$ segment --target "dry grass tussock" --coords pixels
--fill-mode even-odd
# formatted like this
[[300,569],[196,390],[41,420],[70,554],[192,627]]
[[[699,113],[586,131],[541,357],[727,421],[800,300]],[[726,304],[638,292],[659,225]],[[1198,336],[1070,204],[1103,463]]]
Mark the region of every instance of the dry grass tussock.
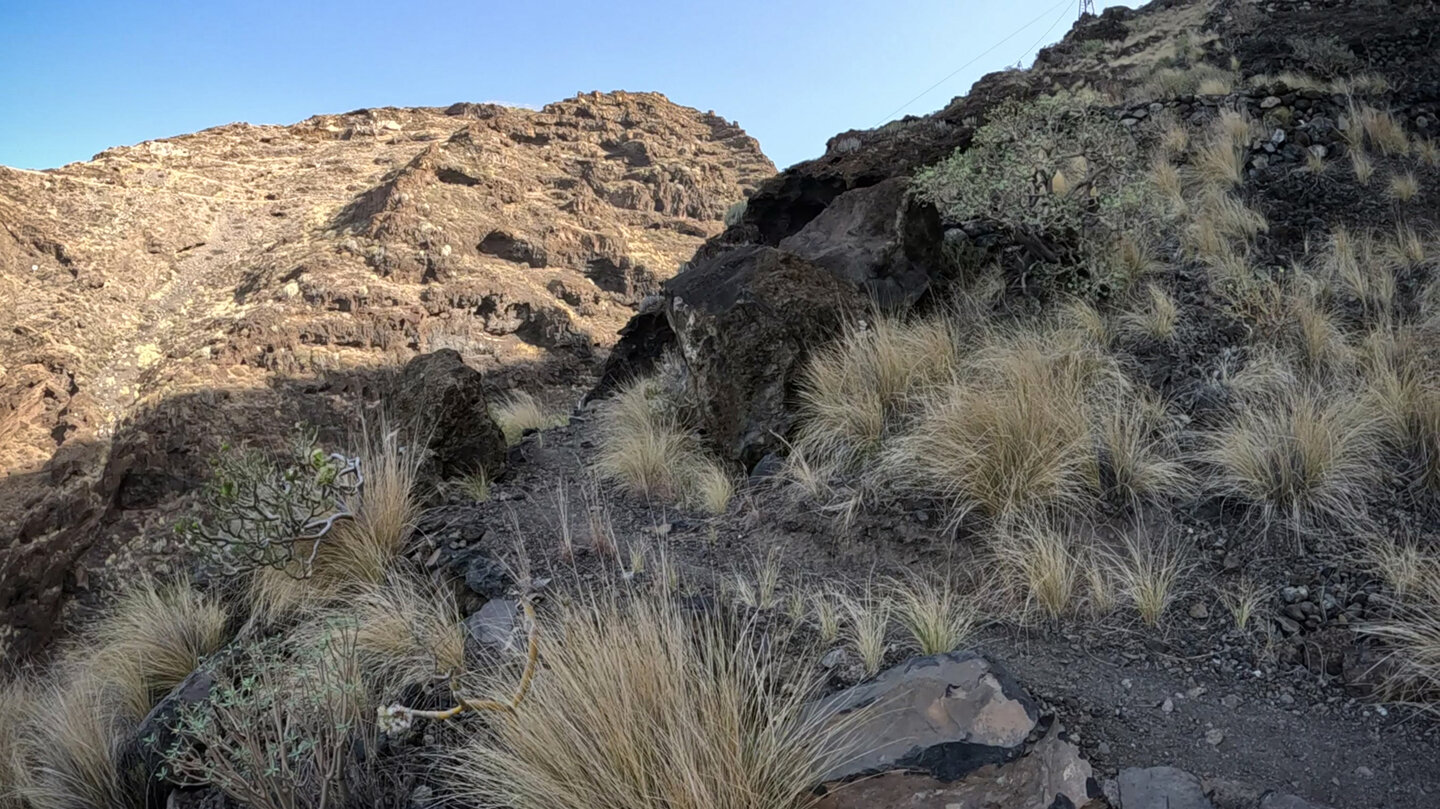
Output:
[[76,644],[65,650],[43,686],[31,687],[18,724],[6,729],[12,756],[18,753],[19,767],[27,773],[21,792],[33,809],[57,809],[82,806],[124,807],[143,802],[143,775],[127,771],[119,756],[122,743],[157,700],[197,668],[203,658],[219,649],[227,641],[227,613],[217,602],[191,589],[187,583],[158,584],[147,579],[120,597],[107,614],[91,625]]
[[814,352],[802,376],[800,399],[801,424],[794,447],[826,477],[855,471],[876,456],[900,415],[917,391],[943,383],[957,365],[961,340],[951,320],[941,315],[911,321],[882,313],[866,323],[851,324],[839,340]]
[[1244,182],[1244,172],[1253,123],[1241,114],[1227,109],[1217,118],[1204,142],[1195,149],[1192,161],[1194,171],[1203,184],[1217,188],[1228,188]]
[[991,333],[961,363],[953,378],[922,396],[917,417],[890,443],[880,471],[893,486],[951,500],[957,518],[973,510],[995,519],[1038,508],[1087,508],[1106,488],[1094,434],[1107,414],[1133,405],[1135,393],[1113,358],[1086,333],[1052,323],[1010,333]]
[[27,719],[35,709],[36,685],[26,674],[0,683],[0,809],[25,809],[23,794],[32,784],[30,770],[23,758],[24,749],[22,737]]
[[1360,396],[1343,389],[1329,389],[1305,382],[1245,398],[1228,424],[1205,436],[1207,446],[1200,456],[1215,471],[1210,483],[1218,491],[1262,508],[1267,515],[1288,517],[1297,525],[1309,517],[1354,518],[1376,482],[1379,435],[1374,415]]
[[341,603],[330,605],[310,616],[295,637],[298,643],[321,647],[321,636],[341,629],[347,633],[361,674],[384,694],[395,695],[406,685],[421,685],[458,676],[465,670],[465,630],[460,621],[460,610],[451,588],[407,574],[393,573],[383,582],[362,584]]
[[1408,154],[1410,147],[1409,137],[1402,124],[1393,117],[1390,113],[1378,110],[1368,105],[1352,105],[1349,110],[1349,121],[1345,133],[1352,147],[1358,150],[1361,145],[1366,145],[1386,156],[1402,156]]
[[1404,203],[1409,202],[1419,195],[1420,191],[1419,183],[1413,172],[1406,171],[1392,175],[1388,188],[1388,195],[1397,202]]
[[943,653],[959,649],[975,630],[979,617],[979,611],[971,594],[962,594],[951,581],[937,583],[928,579],[914,578],[892,582],[893,602],[898,620],[909,633],[916,651],[922,655]]
[[515,445],[529,430],[542,430],[566,424],[565,416],[547,412],[531,394],[520,389],[509,393],[499,404],[492,407],[492,416],[500,427],[508,445]]
[[1333,231],[1328,248],[1322,255],[1318,274],[1330,287],[1358,304],[1369,321],[1387,321],[1393,312],[1396,292],[1396,267],[1385,255],[1385,249],[1368,233],[1354,234],[1341,226]]
[[1362,352],[1362,366],[1365,383],[1364,396],[1367,408],[1376,418],[1381,439],[1405,464],[1405,477],[1412,483],[1431,488],[1440,487],[1440,378],[1409,332],[1389,333],[1381,332],[1367,340]]
[[1107,562],[1119,590],[1135,609],[1143,622],[1154,628],[1160,624],[1168,607],[1179,597],[1185,564],[1180,544],[1168,536],[1147,531],[1144,526],[1138,526],[1123,536],[1120,550],[1111,549],[1099,557]]
[[478,806],[520,809],[588,809],[599,806],[650,809],[789,809],[812,803],[809,791],[826,770],[845,757],[845,724],[805,709],[812,684],[790,678],[774,651],[746,627],[730,629],[716,615],[685,615],[666,600],[642,599],[629,602],[600,601],[564,610],[540,636],[546,671],[512,717],[492,724],[491,730],[450,755],[444,769],[458,799]]
[[857,655],[867,676],[872,676],[879,671],[889,647],[887,641],[890,620],[894,607],[887,594],[868,587],[862,595],[836,594],[845,615],[845,637]]
[[597,478],[614,483],[632,494],[679,502],[714,513],[722,513],[733,493],[733,480],[725,469],[706,454],[698,439],[684,424],[669,401],[658,376],[633,380],[602,406],[599,416],[600,445],[593,465]]
[[1173,336],[1179,320],[1179,310],[1173,299],[1159,286],[1152,283],[1147,286],[1143,300],[1134,308],[1122,316],[1122,322],[1125,330],[1131,334],[1162,341],[1168,340]]
[[1082,578],[1081,558],[1071,533],[1060,529],[1043,517],[1023,515],[998,526],[989,538],[989,549],[1000,581],[1011,602],[1018,607],[1022,621],[1038,613],[1049,619],[1056,619],[1070,612],[1075,606]]
[[1387,697],[1393,700],[1413,702],[1433,711],[1440,705],[1440,558],[1430,551],[1390,540],[1372,542],[1368,550],[1376,570],[1392,589],[1389,617],[1360,627],[1360,632],[1384,641],[1389,652],[1384,686]]
[[[304,606],[334,598],[357,585],[382,583],[407,546],[420,513],[419,472],[424,459],[424,444],[397,430],[382,427],[379,431],[361,433],[358,450],[365,478],[364,486],[348,505],[355,518],[339,522],[321,542],[308,578],[300,575],[297,561],[284,568],[261,567],[251,579],[251,600],[255,613],[263,618],[280,617]],[[309,547],[297,549],[297,556],[309,554]]]

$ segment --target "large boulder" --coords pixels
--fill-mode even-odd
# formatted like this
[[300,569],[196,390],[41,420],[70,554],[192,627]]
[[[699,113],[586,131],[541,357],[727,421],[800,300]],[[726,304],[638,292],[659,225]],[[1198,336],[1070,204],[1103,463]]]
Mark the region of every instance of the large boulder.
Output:
[[[835,720],[855,723],[845,730],[854,752],[825,775],[825,781],[839,781],[896,769],[924,772],[943,782],[956,781],[985,766],[1002,764],[1021,756],[1039,718],[1036,704],[1003,668],[976,653],[955,652],[912,659],[882,673],[870,682],[860,684],[820,703],[815,709],[833,712]],[[843,719],[857,710],[859,718]]]
[[933,206],[908,195],[909,181],[904,177],[895,177],[875,185],[851,190],[837,197],[826,209],[796,233],[780,241],[780,248],[806,259],[861,288],[884,306],[909,305],[921,297],[931,287],[933,274],[948,275],[949,263],[941,251],[944,235],[939,214]]
[[406,364],[398,380],[394,404],[396,415],[401,419],[429,432],[434,473],[443,478],[459,476],[482,471],[493,480],[505,470],[506,446],[502,431],[490,415],[481,373],[465,364],[459,353],[452,349],[443,349],[416,357]]
[[666,316],[687,369],[694,403],[699,410],[701,428],[712,445],[725,456],[751,467],[768,453],[779,448],[793,421],[793,412],[787,407],[809,350],[835,336],[846,319],[862,311],[864,298],[855,286],[816,264],[775,248],[751,245],[730,250],[693,266],[666,284]]

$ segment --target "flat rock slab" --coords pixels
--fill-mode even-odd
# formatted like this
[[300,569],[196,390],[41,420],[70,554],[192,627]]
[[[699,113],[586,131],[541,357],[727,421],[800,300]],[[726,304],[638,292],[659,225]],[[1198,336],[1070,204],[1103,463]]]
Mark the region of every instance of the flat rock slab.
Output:
[[817,709],[846,715],[863,710],[849,734],[855,755],[826,774],[825,781],[837,781],[893,769],[920,770],[942,781],[955,781],[984,766],[1001,764],[1018,756],[1038,719],[1036,705],[1001,666],[971,652],[956,652],[913,659],[884,672],[870,682],[852,688],[818,704]]
[[961,781],[948,783],[929,776],[903,772],[892,772],[840,785],[816,803],[816,809],[995,809],[1050,809],[1085,806],[1095,790],[1091,766],[1080,758],[1079,751],[1073,744],[1054,738],[1048,738],[1035,746],[1027,756],[1003,765],[987,765],[971,773]]
[[1119,773],[1118,778],[1120,801],[1120,809],[1215,809],[1206,795],[1200,780],[1192,774],[1173,767],[1161,766],[1146,768],[1127,768]]

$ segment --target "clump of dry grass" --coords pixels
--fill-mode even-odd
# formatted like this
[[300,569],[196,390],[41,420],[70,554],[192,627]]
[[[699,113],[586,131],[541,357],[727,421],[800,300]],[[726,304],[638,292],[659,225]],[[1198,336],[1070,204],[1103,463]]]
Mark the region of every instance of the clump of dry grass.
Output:
[[1440,488],[1440,379],[1404,336],[1386,334],[1367,342],[1363,367],[1366,384],[1364,398],[1367,409],[1376,417],[1380,439],[1408,464],[1407,478],[1423,486]]
[[889,449],[884,469],[899,486],[951,499],[959,516],[976,509],[996,518],[1028,508],[1067,505],[1081,507],[1098,486],[1095,453],[1090,440],[1089,415],[1098,402],[1115,398],[1128,388],[1112,359],[1088,339],[1075,340],[1075,332],[1043,328],[1035,332],[994,336],[963,363],[959,372],[924,398],[919,416]]
[[1430,552],[1390,540],[1372,543],[1367,550],[1377,569],[1394,590],[1388,616],[1381,620],[1360,626],[1360,632],[1383,641],[1389,648],[1387,671],[1383,688],[1390,699],[1414,702],[1434,711],[1440,699],[1440,559]]
[[844,724],[820,712],[806,710],[812,684],[788,678],[772,646],[761,642],[749,628],[730,629],[714,615],[686,616],[669,602],[656,599],[624,603],[590,603],[565,610],[540,637],[546,670],[509,720],[500,722],[448,756],[444,772],[458,799],[480,806],[519,809],[591,809],[602,806],[635,809],[770,809],[805,806],[811,799],[807,791],[846,754]]
[[1057,528],[1044,518],[1027,515],[1009,521],[996,529],[990,539],[990,548],[1003,584],[1021,606],[1023,616],[1038,610],[1053,620],[1071,611],[1077,594],[1081,576],[1080,559],[1072,545],[1071,537]]
[[838,595],[839,600],[846,617],[845,636],[856,653],[867,676],[873,676],[878,672],[888,650],[887,637],[893,605],[887,597],[868,589],[862,596]]
[[492,416],[501,428],[507,444],[512,445],[517,444],[527,431],[540,430],[562,425],[567,422],[564,417],[547,412],[531,394],[522,390],[511,391],[498,405],[492,407]]
[[1243,183],[1252,123],[1241,114],[1230,110],[1225,110],[1215,122],[1206,140],[1196,148],[1192,161],[1196,174],[1204,184],[1218,188],[1228,188]]
[[1098,416],[1094,430],[1094,439],[1099,451],[1099,476],[1102,491],[1113,501],[1132,505],[1172,493],[1189,480],[1190,476],[1165,428],[1166,415],[1164,405],[1138,396],[1115,402]]
[[[219,601],[197,592],[185,581],[163,584],[147,579],[125,592],[107,613],[86,630],[85,638],[70,657],[70,665],[91,671],[96,676],[109,679],[118,688],[136,695],[133,701],[145,703],[146,708],[193,672],[204,657],[218,650],[227,640],[228,613]],[[133,671],[141,678],[134,682],[124,682],[118,675],[132,670],[117,663],[122,660],[135,661]]]
[[726,469],[717,462],[706,460],[697,463],[696,467],[692,474],[687,501],[691,507],[712,515],[719,515],[725,512],[735,492],[735,479]]
[[1392,175],[1388,188],[1388,192],[1391,198],[1398,202],[1403,203],[1409,202],[1418,196],[1420,191],[1419,183],[1413,172],[1406,171]]
[[909,632],[915,647],[922,656],[957,650],[973,633],[979,616],[973,600],[962,595],[948,581],[938,584],[927,579],[915,578],[911,580],[893,582],[894,602],[899,623]]
[[1240,632],[1246,632],[1253,618],[1264,604],[1267,597],[1264,591],[1256,582],[1246,577],[1242,577],[1232,586],[1219,591],[1220,598],[1231,618],[1235,629]]
[[1178,308],[1174,301],[1161,287],[1153,283],[1147,285],[1145,299],[1138,307],[1125,314],[1121,319],[1125,329],[1130,333],[1162,341],[1169,340],[1174,334],[1179,318]]
[[1412,150],[1416,159],[1424,165],[1433,168],[1440,167],[1440,144],[1431,138],[1417,138],[1412,144]]
[[1374,174],[1374,164],[1364,151],[1359,148],[1353,148],[1350,153],[1352,169],[1357,182],[1361,185],[1368,185]]
[[1173,212],[1183,211],[1185,206],[1185,200],[1183,192],[1183,183],[1179,169],[1167,159],[1157,159],[1152,164],[1149,176],[1151,185],[1168,204]]
[[[402,431],[384,428],[361,434],[359,452],[365,477],[364,486],[348,505],[354,519],[338,522],[320,543],[308,577],[301,577],[298,560],[283,568],[263,567],[254,572],[250,586],[253,608],[259,616],[273,618],[288,614],[307,604],[335,597],[356,584],[375,584],[384,581],[396,560],[406,548],[421,510],[418,488],[420,468],[425,455],[422,441],[408,441]],[[297,549],[296,557],[308,556],[309,546]]]
[[1393,238],[1386,242],[1384,251],[1389,262],[1396,265],[1417,265],[1423,263],[1428,258],[1428,246],[1425,239],[1412,227],[1403,223],[1398,223]]
[[33,788],[30,770],[24,758],[25,749],[23,738],[26,723],[35,709],[36,685],[28,675],[22,675],[0,683],[0,809],[26,809],[23,797],[27,789]]
[[814,615],[814,621],[816,629],[822,643],[827,644],[832,644],[839,638],[841,626],[840,604],[835,593],[828,590],[823,590],[812,594],[811,599]]
[[84,666],[64,669],[54,681],[34,694],[18,743],[20,758],[26,773],[21,795],[30,809],[78,809],[82,807],[103,807],[107,809],[141,809],[145,804],[145,775],[128,766],[122,756],[123,745],[150,705],[136,701],[129,685],[146,677],[139,661],[116,656],[103,671]]
[[1373,320],[1385,320],[1393,310],[1396,291],[1396,279],[1393,265],[1384,258],[1370,234],[1354,235],[1341,226],[1332,232],[1329,248],[1323,256],[1320,271],[1322,279],[1336,286],[1360,304],[1367,318]]
[[[393,573],[384,582],[364,585],[342,603],[323,610],[306,624],[314,631],[329,632],[336,626],[354,632],[349,638],[361,673],[388,695],[397,694],[405,685],[420,685],[460,675],[465,667],[465,638],[454,593],[448,588],[404,574]],[[323,645],[318,638],[311,645],[319,648]]]
[[683,424],[656,377],[638,379],[625,386],[601,408],[599,419],[600,446],[593,467],[598,479],[615,483],[630,493],[680,503],[714,514],[723,513],[734,493],[735,480],[727,470],[705,452],[697,437]]
[[1302,384],[1268,395],[1247,399],[1228,424],[1206,436],[1207,446],[1201,457],[1215,469],[1213,484],[1217,490],[1263,508],[1267,513],[1287,516],[1297,521],[1308,516],[1326,516],[1342,519],[1353,517],[1376,480],[1377,435],[1373,415],[1359,397],[1343,391]]
[[1110,566],[1120,590],[1135,608],[1141,619],[1147,626],[1158,626],[1170,604],[1179,596],[1179,587],[1184,567],[1179,545],[1169,537],[1151,535],[1141,526],[1125,534],[1121,550],[1109,552]]
[[1358,146],[1361,137],[1370,146],[1386,156],[1404,156],[1409,150],[1410,144],[1408,135],[1401,124],[1388,112],[1381,111],[1367,105],[1350,108],[1350,126],[1347,132],[1353,146]]
[[957,364],[960,340],[952,320],[943,316],[908,321],[892,315],[879,315],[869,322],[852,324],[839,340],[815,352],[807,364],[801,381],[800,410],[802,421],[795,447],[826,476],[854,470],[878,453],[899,409],[915,390],[941,382]]
[[1348,365],[1351,352],[1343,334],[1334,317],[1314,295],[1292,293],[1287,300],[1300,365],[1313,375],[1322,376]]
[[742,574],[737,573],[735,577],[735,590],[737,601],[749,609],[768,610],[773,609],[779,604],[779,589],[781,573],[778,553],[773,549],[764,557],[754,559],[754,584]]
[[1167,67],[1154,70],[1136,95],[1138,100],[1151,100],[1167,98],[1188,94],[1224,95],[1232,91],[1237,79],[1234,73],[1206,63],[1198,63],[1185,67]]
[[1164,265],[1160,260],[1153,242],[1142,235],[1125,233],[1117,238],[1113,252],[1113,267],[1119,277],[1121,292],[1127,290],[1138,281],[1160,270]]

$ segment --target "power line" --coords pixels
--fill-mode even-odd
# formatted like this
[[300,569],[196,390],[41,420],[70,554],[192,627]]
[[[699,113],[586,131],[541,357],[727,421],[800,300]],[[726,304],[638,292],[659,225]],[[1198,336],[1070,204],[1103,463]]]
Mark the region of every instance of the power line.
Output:
[[1062,8],[1061,14],[1055,19],[1047,30],[1027,50],[1022,53],[1021,60],[1033,50],[1042,43],[1065,16],[1065,12]]
[[[1055,9],[1069,6],[1073,0],[1061,0],[1056,5],[1048,8],[1001,40],[985,50],[890,113],[882,118],[872,126],[877,127],[893,119],[896,115],[946,82],[1042,19]],[[1055,23],[1051,23],[1051,30],[1053,30]]]

